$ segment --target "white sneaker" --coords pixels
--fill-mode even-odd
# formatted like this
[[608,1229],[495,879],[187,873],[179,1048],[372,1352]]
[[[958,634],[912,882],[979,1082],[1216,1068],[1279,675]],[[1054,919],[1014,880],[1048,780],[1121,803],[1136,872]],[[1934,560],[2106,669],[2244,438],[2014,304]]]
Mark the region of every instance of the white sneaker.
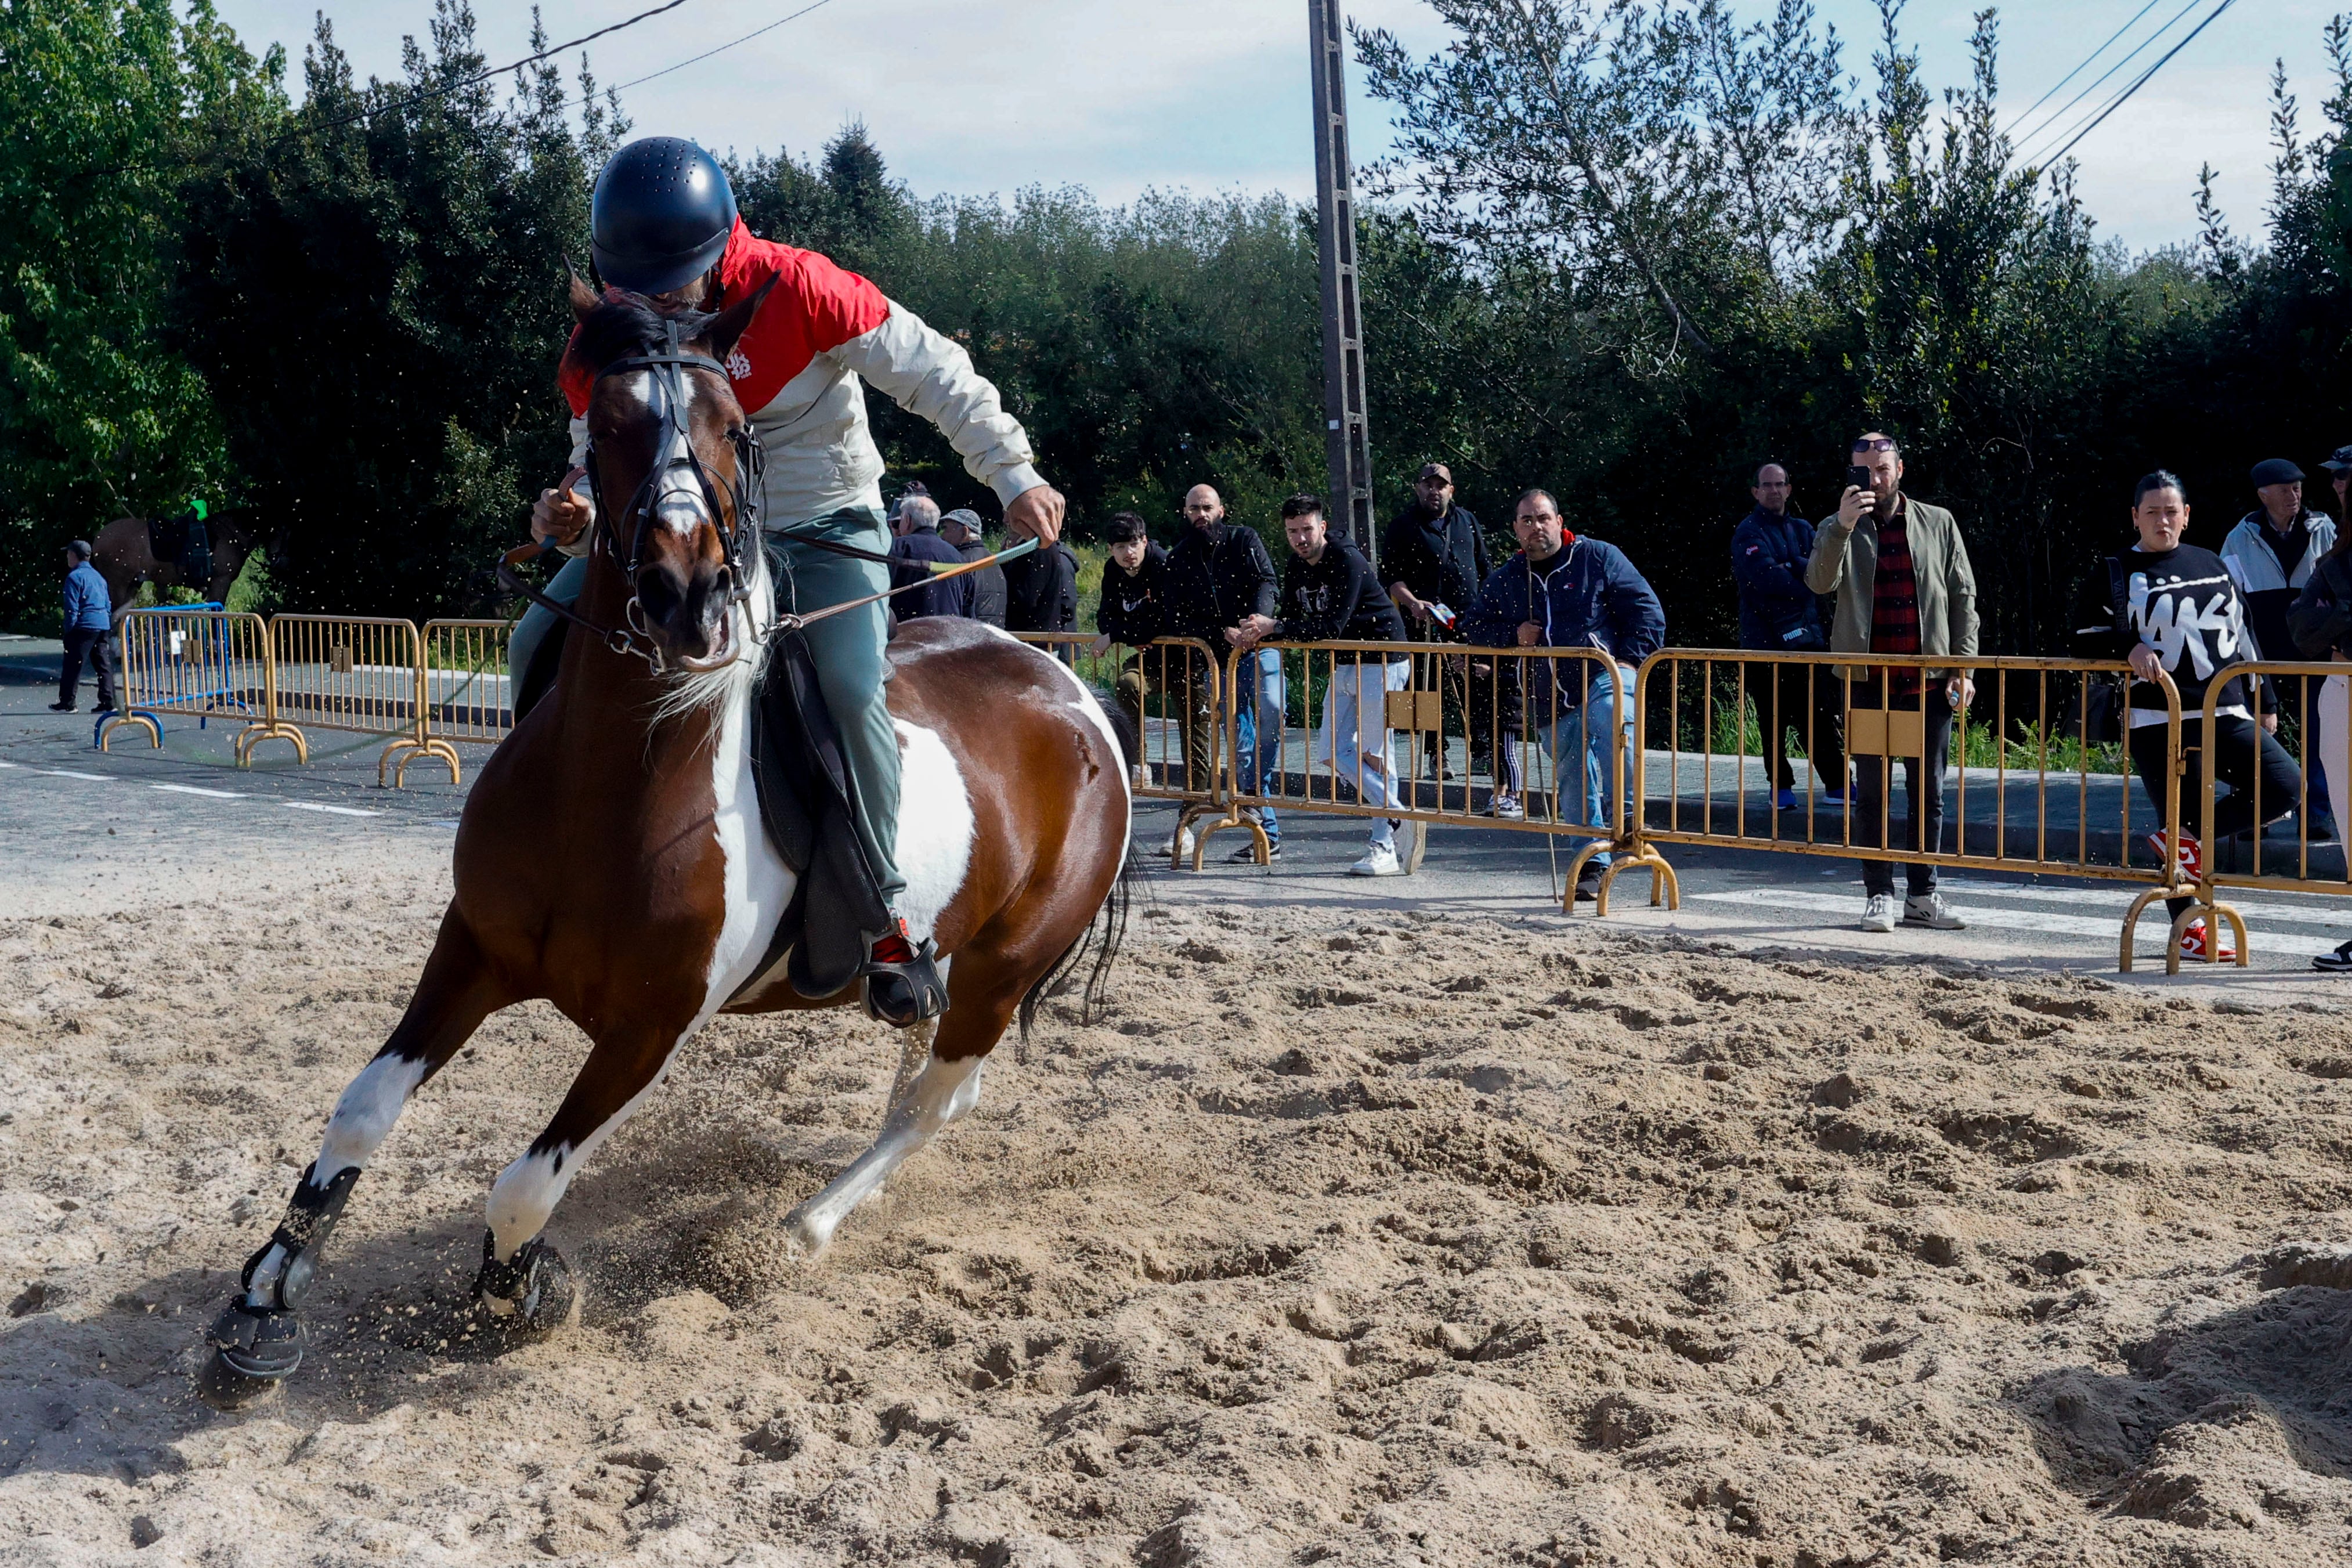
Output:
[[1362,877],[1383,877],[1403,875],[1403,868],[1394,845],[1391,843],[1377,843],[1369,847],[1365,855],[1349,868],[1349,874]]
[[1890,894],[1872,894],[1867,896],[1865,910],[1861,921],[1861,929],[1866,931],[1890,933],[1895,929],[1896,919],[1894,896]]
[[1194,852],[1196,837],[1188,825],[1179,828],[1171,837],[1166,851],[1172,858],[1190,861]]
[[1965,921],[1953,911],[1939,892],[1923,896],[1909,897],[1906,900],[1902,923],[1945,931],[1965,930]]
[[1486,815],[1498,820],[1517,821],[1526,819],[1525,809],[1517,796],[1507,793],[1496,793],[1492,797]]

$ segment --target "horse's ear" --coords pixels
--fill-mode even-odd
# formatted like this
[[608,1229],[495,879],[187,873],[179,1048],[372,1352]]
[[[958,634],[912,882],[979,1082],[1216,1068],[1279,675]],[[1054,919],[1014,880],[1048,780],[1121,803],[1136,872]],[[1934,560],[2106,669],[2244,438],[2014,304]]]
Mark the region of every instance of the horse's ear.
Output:
[[713,357],[723,362],[755,316],[761,305],[778,281],[778,275],[772,275],[746,299],[726,308],[713,321],[706,335]]
[[586,282],[571,265],[567,259],[566,263],[569,284],[569,301],[577,318],[584,321],[602,302],[599,293]]

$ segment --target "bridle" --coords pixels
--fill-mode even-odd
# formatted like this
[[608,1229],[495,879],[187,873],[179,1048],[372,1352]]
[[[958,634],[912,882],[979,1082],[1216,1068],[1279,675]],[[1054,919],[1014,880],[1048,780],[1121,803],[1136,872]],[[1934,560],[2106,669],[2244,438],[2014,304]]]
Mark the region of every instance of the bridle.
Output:
[[[607,511],[601,489],[597,456],[593,437],[583,458],[592,505],[590,553],[601,552],[622,572],[630,590],[621,626],[601,627],[521,580],[512,568],[543,552],[544,546],[526,545],[505,554],[498,573],[501,585],[592,633],[614,653],[635,654],[659,673],[672,664],[647,626],[637,586],[647,528],[667,478],[680,468],[691,472],[715,527],[722,515],[719,485],[695,451],[683,374],[689,369],[707,370],[732,386],[727,369],[712,357],[683,349],[677,318],[663,318],[665,342],[661,350],[616,360],[598,370],[593,382],[640,371],[651,372],[659,457],[617,515]],[[735,529],[720,531],[728,616],[750,598],[751,583],[743,563],[750,550],[758,549],[765,454],[756,433],[746,420],[730,426],[725,435],[737,454],[736,474],[727,491],[734,509]],[[677,664],[691,673],[721,668],[744,655],[739,647],[711,663],[680,659]],[[625,531],[628,543],[625,559],[620,540]]]

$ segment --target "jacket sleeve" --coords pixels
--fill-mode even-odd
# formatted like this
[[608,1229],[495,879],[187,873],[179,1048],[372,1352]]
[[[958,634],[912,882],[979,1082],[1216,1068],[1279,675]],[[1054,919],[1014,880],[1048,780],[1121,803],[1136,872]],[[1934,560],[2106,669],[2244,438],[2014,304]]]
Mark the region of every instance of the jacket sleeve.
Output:
[[1407,576],[1405,516],[1401,513],[1389,522],[1381,539],[1381,569],[1379,574],[1384,589],[1387,585],[1403,582]]
[[1529,618],[1523,590],[1514,602],[1519,575],[1509,572],[1507,563],[1486,576],[1475,602],[1461,616],[1465,640],[1472,646],[1506,649],[1517,646],[1517,626]]
[[1779,554],[1774,542],[1751,516],[1737,526],[1731,542],[1732,569],[1736,584],[1742,593],[1761,599],[1786,601],[1806,594],[1805,564]]
[[1253,613],[1273,618],[1276,612],[1276,578],[1271,557],[1263,540],[1254,528],[1244,529],[1247,561],[1258,578],[1253,599]]
[[1947,586],[1951,648],[1955,657],[1974,658],[1979,652],[1980,623],[1976,605],[1976,585],[1965,542],[1955,518],[1951,523],[1950,574]]
[[971,477],[990,486],[1002,504],[1045,482],[1034,468],[1031,444],[1019,421],[1004,409],[998,389],[977,371],[965,349],[893,300],[882,323],[829,351],[830,357],[909,411],[937,426],[958,453]]
[[2304,658],[2317,660],[2328,659],[2336,650],[2352,644],[2352,605],[2338,597],[2330,579],[2329,563],[2325,558],[2315,569],[2287,613],[2287,627]]
[[1493,569],[1486,533],[1475,516],[1465,512],[1470,519],[1470,531],[1473,542],[1474,568],[1482,585],[1491,574]]
[[2122,607],[2113,602],[2113,563],[2104,560],[2078,584],[2072,616],[2071,641],[2075,657],[2088,660],[2114,660],[2126,658],[2135,640],[2121,628]]
[[1612,656],[1623,663],[1638,665],[1664,646],[1665,626],[1663,606],[1652,586],[1622,552],[1614,552],[1610,564],[1611,577]]
[[77,625],[84,606],[84,595],[81,584],[75,574],[68,574],[63,582],[63,626],[69,631]]
[[1843,528],[1832,518],[1817,525],[1812,549],[1805,571],[1805,584],[1813,594],[1825,595],[1837,593],[1845,576],[1848,542],[1853,530]]

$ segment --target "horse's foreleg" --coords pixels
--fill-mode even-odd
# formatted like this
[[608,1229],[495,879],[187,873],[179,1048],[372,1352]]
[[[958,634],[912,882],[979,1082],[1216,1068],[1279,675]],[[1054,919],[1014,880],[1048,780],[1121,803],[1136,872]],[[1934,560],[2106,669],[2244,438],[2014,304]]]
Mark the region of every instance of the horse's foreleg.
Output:
[[999,1040],[1018,1005],[1020,988],[977,954],[959,954],[950,971],[950,1004],[935,1026],[927,1058],[910,1077],[907,1069],[919,1047],[912,1029],[879,1137],[830,1184],[794,1208],[785,1218],[786,1233],[814,1258],[824,1252],[840,1223],[860,1205],[876,1194],[901,1164],[978,1101],[982,1060]]
[[494,980],[470,932],[453,910],[447,915],[407,1009],[385,1045],[338,1098],[316,1159],[301,1175],[277,1229],[243,1268],[240,1292],[206,1335],[215,1351],[203,1379],[203,1391],[216,1404],[241,1404],[293,1373],[301,1362],[306,1342],[295,1311],[312,1283],[323,1251],[364,1163],[381,1144],[413,1093],[456,1053],[488,1013],[512,1000]]
[[567,1266],[541,1233],[585,1160],[658,1088],[677,1046],[691,1029],[635,1024],[612,1027],[600,1036],[554,1117],[529,1148],[501,1173],[489,1195],[482,1268],[476,1280],[476,1294],[493,1314],[519,1317],[530,1327],[552,1327],[568,1319],[578,1300]]

